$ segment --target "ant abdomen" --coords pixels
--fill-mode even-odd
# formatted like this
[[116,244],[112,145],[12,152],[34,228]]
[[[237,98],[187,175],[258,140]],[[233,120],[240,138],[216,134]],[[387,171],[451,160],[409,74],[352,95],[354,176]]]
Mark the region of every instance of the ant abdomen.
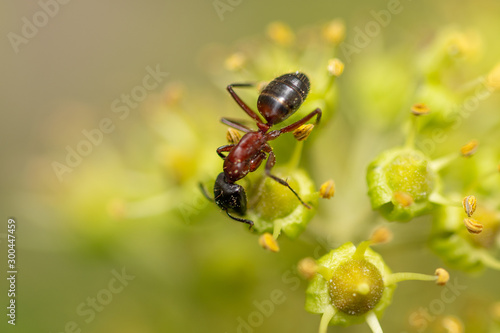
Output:
[[260,113],[266,120],[269,126],[283,121],[297,111],[308,95],[310,87],[310,83],[308,77],[304,74],[300,72],[295,72],[282,75],[276,78],[272,81],[264,88],[259,97],[257,103],[257,107]]

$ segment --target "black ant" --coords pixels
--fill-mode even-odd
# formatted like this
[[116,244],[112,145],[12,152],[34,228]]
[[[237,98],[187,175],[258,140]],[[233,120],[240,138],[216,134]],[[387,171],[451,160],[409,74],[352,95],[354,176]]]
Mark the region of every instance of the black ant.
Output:
[[[217,205],[226,212],[230,218],[253,226],[253,221],[234,216],[229,213],[229,210],[239,215],[245,215],[247,207],[247,201],[245,192],[242,186],[234,183],[258,168],[264,159],[268,156],[265,168],[266,175],[283,185],[289,188],[306,208],[311,209],[290,186],[285,180],[271,174],[270,172],[276,161],[272,148],[267,142],[275,139],[284,133],[294,131],[317,114],[316,125],[320,120],[322,113],[319,107],[303,118],[292,124],[277,130],[269,131],[272,126],[283,121],[296,112],[307,97],[310,87],[309,79],[305,74],[298,72],[285,74],[274,79],[263,89],[258,98],[257,109],[264,118],[266,123],[234,92],[233,87],[254,87],[254,83],[237,83],[228,85],[227,89],[236,102],[256,123],[258,130],[254,131],[237,121],[226,118],[221,118],[221,122],[245,133],[238,143],[221,146],[217,150],[218,155],[224,160],[223,172],[218,175],[214,187],[214,200]],[[205,190],[202,185],[202,190],[206,197],[210,199]],[[223,152],[229,152],[225,156]]]

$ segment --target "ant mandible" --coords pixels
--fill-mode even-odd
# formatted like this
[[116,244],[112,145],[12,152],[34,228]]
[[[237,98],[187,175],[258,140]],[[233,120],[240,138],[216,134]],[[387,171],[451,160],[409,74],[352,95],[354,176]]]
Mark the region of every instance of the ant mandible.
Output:
[[[278,130],[269,131],[272,126],[283,121],[296,112],[307,97],[310,87],[309,78],[299,71],[279,76],[273,80],[263,89],[258,98],[257,109],[264,118],[265,122],[234,92],[233,87],[254,87],[255,83],[236,83],[228,85],[227,89],[236,102],[256,123],[258,130],[254,131],[237,121],[226,118],[220,119],[223,123],[245,133],[238,143],[221,146],[217,150],[218,155],[224,160],[223,171],[218,176],[214,185],[214,200],[217,205],[226,212],[228,216],[234,220],[248,224],[252,227],[253,221],[231,215],[230,211],[242,216],[246,214],[247,204],[246,194],[243,187],[235,182],[245,177],[248,173],[256,170],[262,162],[268,156],[265,168],[266,175],[281,184],[288,187],[306,208],[310,208],[290,186],[286,181],[274,175],[270,172],[275,163],[276,159],[271,147],[267,142],[275,139],[284,133],[291,132],[298,128],[316,115],[316,125],[320,121],[322,113],[319,107],[300,120]],[[213,200],[207,195],[206,190],[202,187],[203,192],[208,199]],[[225,156],[223,152],[229,152]]]

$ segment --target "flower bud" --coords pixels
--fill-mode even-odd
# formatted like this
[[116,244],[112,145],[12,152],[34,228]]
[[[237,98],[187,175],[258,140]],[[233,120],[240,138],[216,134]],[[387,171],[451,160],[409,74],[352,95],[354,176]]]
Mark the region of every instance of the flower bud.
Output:
[[435,275],[428,275],[413,273],[397,273],[393,274],[384,262],[381,256],[369,248],[369,241],[360,244],[357,248],[351,243],[347,243],[318,259],[316,263],[316,275],[312,278],[306,291],[306,303],[305,307],[307,311],[323,315],[320,326],[320,332],[326,332],[326,325],[337,325],[346,326],[366,321],[371,328],[379,326],[377,318],[381,316],[391,301],[397,282],[409,280],[436,281],[439,285],[445,284],[449,277],[448,273],[442,269],[437,269]]
[[305,228],[316,212],[316,208],[318,199],[314,184],[307,173],[304,170],[298,169],[291,170],[287,168],[273,168],[272,173],[276,176],[287,181],[291,188],[300,196],[303,201],[311,207],[310,209],[304,206],[289,188],[281,184],[264,174],[256,175],[249,175],[252,184],[248,189],[247,193],[248,201],[248,209],[246,217],[254,222],[253,229],[259,233],[271,232],[276,238],[282,230],[289,238],[296,238]]
[[421,152],[415,149],[403,148],[396,148],[385,152],[380,155],[369,165],[367,174],[368,192],[373,209],[379,210],[384,217],[391,221],[408,221],[413,218],[427,213],[433,206],[429,199],[432,192],[436,190],[438,178],[437,174],[432,168],[427,157]]

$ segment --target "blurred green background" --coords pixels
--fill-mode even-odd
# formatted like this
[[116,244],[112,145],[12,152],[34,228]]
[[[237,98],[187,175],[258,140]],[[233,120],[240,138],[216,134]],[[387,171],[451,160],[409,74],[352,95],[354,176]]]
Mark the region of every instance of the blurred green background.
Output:
[[[217,119],[241,113],[211,72],[206,50],[216,44],[230,46],[246,37],[263,36],[269,22],[281,21],[296,29],[340,18],[346,23],[346,38],[372,18],[369,11],[387,8],[388,1],[321,1],[301,2],[279,1],[220,1],[232,8],[219,16],[212,1],[179,2],[150,0],[141,2],[123,1],[72,1],[60,5],[56,13],[15,51],[8,33],[20,35],[25,21],[41,10],[39,2],[4,1],[0,4],[1,48],[1,152],[0,177],[2,222],[0,232],[0,276],[5,277],[7,254],[7,218],[14,217],[17,223],[17,319],[15,328],[6,323],[7,285],[5,278],[0,279],[1,331],[60,333],[79,329],[83,332],[316,332],[320,317],[303,311],[306,283],[297,274],[294,267],[299,259],[327,251],[308,232],[295,241],[280,238],[281,252],[274,254],[261,250],[255,237],[200,198],[193,174],[205,181],[221,169],[214,148],[224,143],[225,129]],[[382,45],[412,48],[448,25],[479,31],[486,42],[483,73],[498,61],[500,48],[487,43],[497,43],[499,1],[401,1],[402,10],[366,50]],[[391,226],[397,236],[395,242],[379,250],[394,271],[431,272],[442,263],[423,246],[431,223],[425,221]],[[467,289],[435,316],[451,314],[480,324],[488,318],[490,301],[499,301],[498,272],[487,271],[480,279],[454,272]],[[441,298],[440,289],[417,282],[401,284],[381,323],[386,332],[418,332],[410,323],[411,314]],[[112,118],[114,127],[71,172],[65,173],[60,182],[53,168],[53,161],[64,163],[68,146],[75,148],[85,138],[81,131],[95,129],[104,118]],[[157,67],[169,74],[141,105],[133,106],[122,121],[113,110],[112,102],[142,83],[148,69]],[[181,83],[189,104],[184,120],[173,119],[170,127],[162,122],[159,104],[168,88]],[[282,292],[284,301],[267,314],[254,315],[276,289]],[[347,209],[328,200],[312,223],[313,230],[325,222],[329,210]],[[338,168],[319,163],[323,170],[313,177],[318,183],[328,177],[339,178]],[[339,109],[350,107],[347,101],[359,98],[340,86]],[[130,278],[119,292],[108,292],[120,284],[112,279],[125,271]],[[346,241],[358,242],[369,236],[370,230],[359,230],[354,239],[336,239],[336,246]],[[368,332],[366,324],[347,328],[330,328],[331,332]],[[257,327],[241,328],[241,320],[248,322],[251,316],[264,318]],[[165,136],[177,143],[177,149],[161,147]],[[184,162],[181,174],[171,177],[176,161]],[[99,298],[106,304],[91,311],[92,298]],[[186,122],[205,131],[183,131]],[[320,147],[315,152],[315,161],[329,151]],[[335,132],[335,125],[328,124],[327,133]],[[365,197],[366,189],[360,187],[358,197]],[[477,323],[477,332],[487,331]],[[191,177],[190,182],[179,181]]]

